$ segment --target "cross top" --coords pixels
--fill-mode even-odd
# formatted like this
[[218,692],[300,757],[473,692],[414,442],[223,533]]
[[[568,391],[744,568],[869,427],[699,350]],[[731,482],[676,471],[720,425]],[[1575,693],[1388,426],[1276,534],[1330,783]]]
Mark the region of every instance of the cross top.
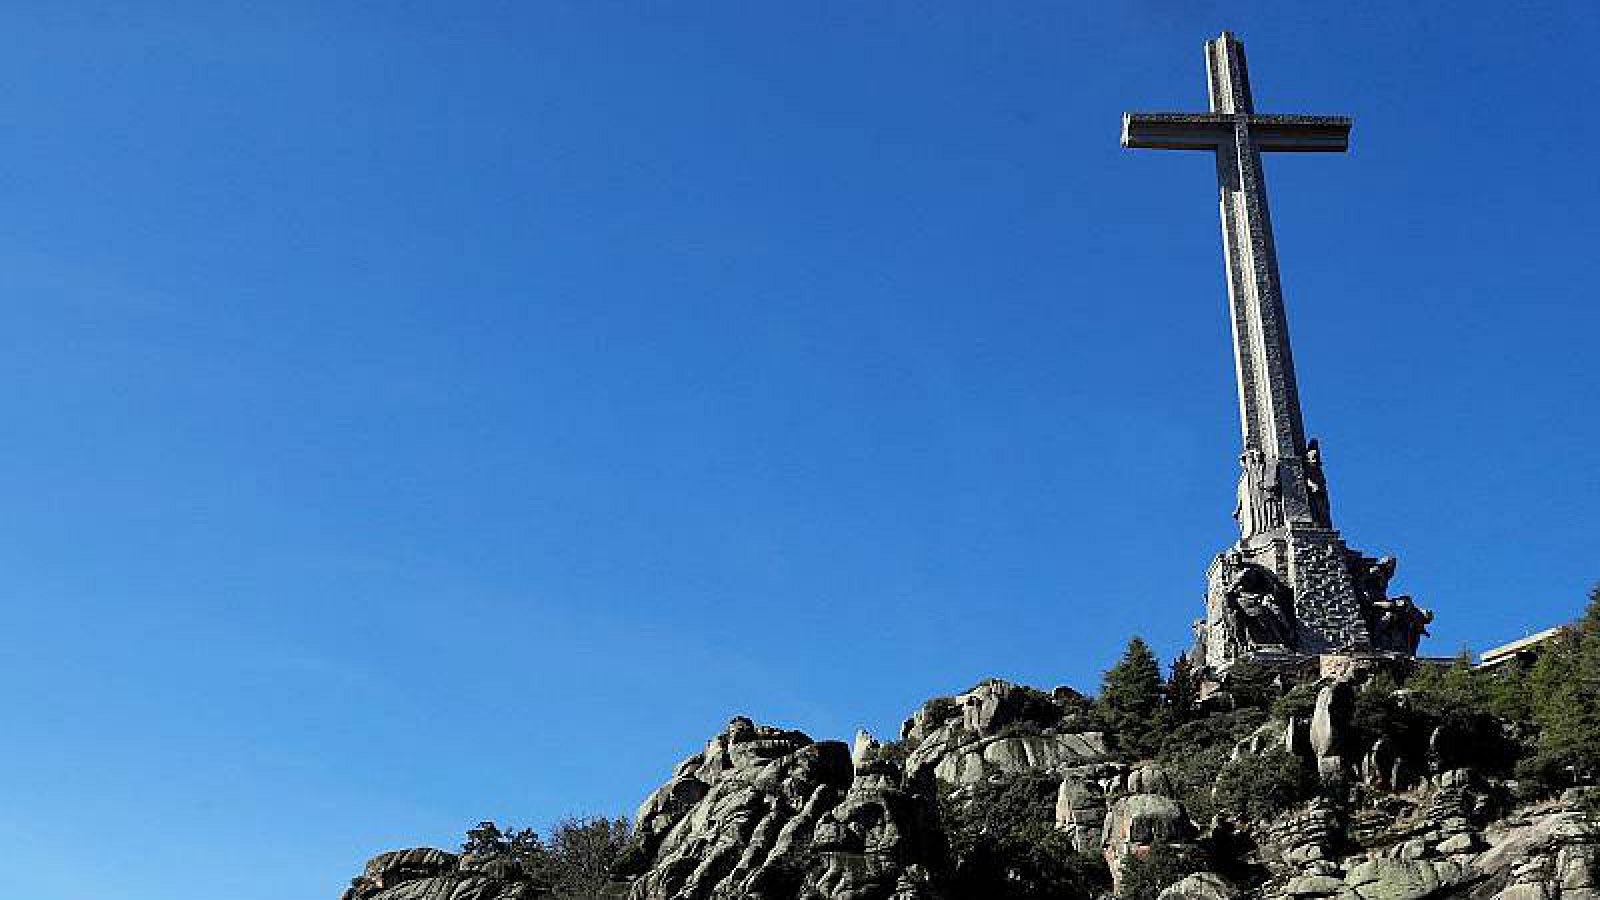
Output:
[[1225,30],[1218,39],[1207,44],[1207,63],[1211,112],[1218,113],[1252,114],[1254,110],[1243,47],[1231,32]]
[[1125,148],[1209,150],[1230,139],[1238,127],[1249,129],[1256,150],[1303,152],[1346,151],[1352,121],[1345,116],[1267,115],[1255,113],[1244,48],[1231,32],[1223,32],[1221,36],[1206,44],[1210,113],[1128,113],[1123,116],[1122,144]]

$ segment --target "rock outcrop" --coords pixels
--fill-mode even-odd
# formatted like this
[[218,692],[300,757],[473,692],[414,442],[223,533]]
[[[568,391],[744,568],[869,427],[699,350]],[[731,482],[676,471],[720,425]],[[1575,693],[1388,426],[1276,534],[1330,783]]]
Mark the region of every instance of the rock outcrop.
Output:
[[701,900],[720,895],[775,899],[796,896],[807,868],[813,838],[825,815],[844,800],[854,777],[849,750],[842,742],[815,743],[803,733],[761,726],[737,717],[699,753],[678,764],[672,780],[650,796],[638,812],[635,839],[620,874],[636,876],[628,895],[635,900],[662,898]]
[[717,900],[736,897],[754,900],[929,900],[942,896],[939,883],[950,863],[936,805],[938,789],[955,790],[1027,773],[1077,773],[1109,756],[1104,734],[1083,727],[1071,714],[1083,699],[1068,691],[1049,694],[992,679],[963,694],[930,701],[903,725],[900,741],[889,749],[862,731],[851,745],[811,743],[804,735],[762,728],[738,718],[701,753],[677,766],[673,779],[653,794],[639,810],[635,843],[621,871],[632,879],[631,900]]
[[1195,827],[1175,795],[1169,777],[1153,765],[1141,765],[1130,770],[1123,781],[1121,793],[1108,806],[1102,833],[1102,851],[1113,880],[1114,890],[1120,892],[1125,864],[1128,858],[1148,855],[1157,846],[1184,852],[1192,849],[1196,835]]
[[1054,696],[992,678],[960,696],[931,701],[903,725],[900,739],[909,749],[905,769],[915,776],[929,770],[939,782],[957,786],[973,785],[989,777],[1044,771],[1059,774],[1069,769],[1105,759],[1109,755],[1105,735],[1076,720],[1063,708],[1077,697],[1060,691]]
[[[1313,710],[1303,706],[1277,720],[1258,713],[1209,738],[1219,761],[1300,767],[1317,795],[1257,820],[1193,821],[1184,803],[1195,800],[1194,773],[1118,756],[1116,742],[1096,728],[1081,696],[1059,689],[1052,694],[991,679],[962,694],[930,701],[904,723],[899,742],[881,743],[863,730],[850,746],[736,717],[641,804],[609,896],[631,900],[970,900],[951,891],[966,866],[951,842],[957,820],[984,823],[973,806],[1025,784],[1037,842],[1054,830],[1070,854],[1104,861],[1103,875],[1120,891],[1129,860],[1153,860],[1161,848],[1184,866],[1159,893],[1166,900],[1600,900],[1600,825],[1579,793],[1514,808],[1508,785],[1469,767],[1451,767],[1450,737],[1439,731],[1376,736],[1357,727],[1351,685],[1335,681],[1319,685]],[[413,849],[379,855],[352,883],[342,900],[535,900],[551,893],[512,859]]]
[[514,863],[503,859],[477,859],[428,848],[418,848],[381,854],[368,862],[362,875],[356,878],[342,896],[342,900],[531,900],[548,893],[527,878]]

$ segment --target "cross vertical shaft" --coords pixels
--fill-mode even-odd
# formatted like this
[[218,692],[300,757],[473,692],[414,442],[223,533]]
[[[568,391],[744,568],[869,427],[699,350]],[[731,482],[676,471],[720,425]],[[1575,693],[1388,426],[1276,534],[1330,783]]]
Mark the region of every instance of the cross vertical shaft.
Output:
[[1243,46],[1229,33],[1207,44],[1211,112],[1236,117],[1227,140],[1219,143],[1215,154],[1227,268],[1244,447],[1276,460],[1300,458],[1305,450],[1304,429],[1280,285],[1275,246],[1260,154],[1252,139],[1250,118],[1254,112]]

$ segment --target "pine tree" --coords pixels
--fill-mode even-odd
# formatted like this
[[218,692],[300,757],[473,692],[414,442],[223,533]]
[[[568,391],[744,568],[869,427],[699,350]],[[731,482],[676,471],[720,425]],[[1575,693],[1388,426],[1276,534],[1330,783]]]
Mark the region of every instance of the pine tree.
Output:
[[1582,778],[1600,774],[1600,585],[1591,592],[1588,608],[1579,623],[1542,652],[1529,677],[1534,721],[1540,726],[1539,757],[1546,769],[1564,769]]
[[1485,688],[1488,699],[1488,709],[1494,715],[1509,722],[1524,723],[1531,721],[1532,709],[1527,667],[1522,662],[1513,662],[1485,675]]
[[1167,723],[1164,708],[1165,693],[1159,664],[1147,644],[1140,637],[1133,637],[1119,662],[1104,674],[1098,706],[1106,726],[1124,748],[1145,755],[1153,754]]
[[1173,721],[1179,723],[1193,719],[1195,709],[1198,703],[1200,686],[1198,673],[1186,654],[1181,654],[1171,663],[1166,689],[1166,703]]
[[1474,669],[1470,652],[1462,650],[1448,667],[1425,667],[1414,675],[1408,684],[1423,709],[1446,723],[1458,724],[1488,711],[1490,698],[1487,684]]

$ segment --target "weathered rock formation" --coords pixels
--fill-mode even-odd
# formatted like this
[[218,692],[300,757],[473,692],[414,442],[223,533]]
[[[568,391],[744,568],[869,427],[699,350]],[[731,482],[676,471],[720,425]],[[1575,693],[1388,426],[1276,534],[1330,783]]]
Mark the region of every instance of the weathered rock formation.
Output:
[[845,800],[854,778],[849,749],[840,742],[814,743],[802,733],[759,726],[740,716],[708,743],[704,751],[679,763],[671,780],[643,803],[637,817],[635,843],[619,874],[636,876],[628,896],[637,900],[660,897],[693,900],[722,896],[777,898],[797,896],[811,859],[811,845],[824,817]]
[[901,743],[909,749],[905,770],[915,775],[930,771],[941,783],[958,786],[973,785],[989,777],[1033,771],[1063,772],[1075,767],[1105,759],[1109,755],[1104,734],[1079,721],[1063,708],[1082,698],[1064,691],[1053,696],[998,680],[989,680],[954,698],[940,698],[926,705],[902,725]]
[[[1515,808],[1507,784],[1452,762],[1451,736],[1436,731],[1424,747],[1362,732],[1353,723],[1351,686],[1332,682],[1320,685],[1314,706],[1285,719],[1249,721],[1244,737],[1221,745],[1235,762],[1276,753],[1315,773],[1321,795],[1260,821],[1192,821],[1173,774],[1148,761],[1118,758],[1115,741],[1096,729],[1081,697],[1061,690],[1051,694],[991,679],[960,695],[929,701],[903,725],[900,741],[882,744],[863,731],[850,746],[736,718],[701,751],[684,760],[638,810],[633,839],[608,896],[630,900],[975,900],[950,891],[959,862],[950,845],[948,815],[996,786],[1030,778],[1055,792],[1042,822],[1084,859],[1100,858],[1120,889],[1124,867],[1163,848],[1203,868],[1165,886],[1159,900],[1600,900],[1600,825],[1579,793]],[[551,894],[510,859],[415,849],[376,856],[345,893],[344,900],[534,900]]]
[[1122,874],[1127,858],[1147,856],[1156,846],[1186,852],[1192,849],[1197,831],[1175,794],[1167,775],[1155,766],[1144,765],[1131,769],[1121,785],[1120,795],[1109,804],[1103,826],[1101,844],[1104,857],[1113,878],[1114,889],[1121,891]]
[[342,900],[529,900],[546,894],[543,888],[529,880],[513,862],[501,858],[479,859],[428,848],[419,848],[381,854],[368,862],[362,875],[356,878],[342,896]]

